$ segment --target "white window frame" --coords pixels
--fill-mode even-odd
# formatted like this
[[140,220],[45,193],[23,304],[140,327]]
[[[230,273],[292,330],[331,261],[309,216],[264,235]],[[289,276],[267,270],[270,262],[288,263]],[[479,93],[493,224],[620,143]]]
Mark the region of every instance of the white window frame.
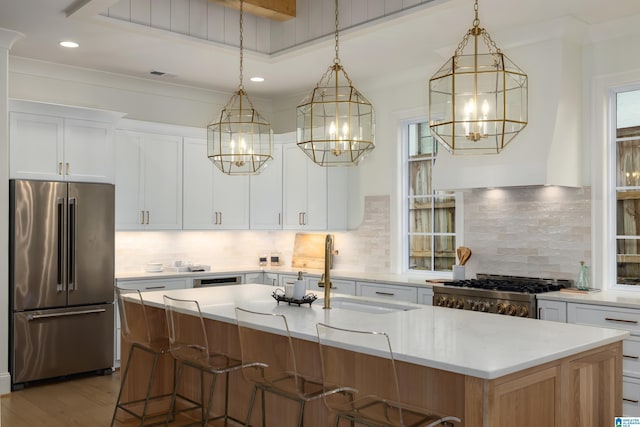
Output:
[[[409,186],[409,163],[408,159],[409,147],[409,125],[429,122],[427,117],[400,120],[401,129],[400,134],[402,182],[401,189],[402,193],[401,226],[401,236],[402,272],[406,274],[437,279],[439,278],[448,279],[452,278],[452,271],[418,270],[409,269],[409,200],[408,196]],[[462,193],[456,190],[455,195],[456,210],[455,211],[455,234],[456,246],[463,246],[463,237],[462,233],[464,216],[463,212]]]
[[640,83],[635,84],[615,87],[610,88],[608,92],[609,99],[608,104],[609,115],[608,122],[608,144],[607,149],[608,155],[606,179],[606,185],[608,197],[608,202],[607,207],[609,220],[607,224],[607,236],[608,248],[607,259],[609,275],[607,282],[609,283],[608,288],[614,290],[620,290],[640,292],[640,286],[636,285],[632,285],[618,284],[617,279],[617,189],[618,191],[616,174],[617,168],[617,95],[620,93],[640,90]]

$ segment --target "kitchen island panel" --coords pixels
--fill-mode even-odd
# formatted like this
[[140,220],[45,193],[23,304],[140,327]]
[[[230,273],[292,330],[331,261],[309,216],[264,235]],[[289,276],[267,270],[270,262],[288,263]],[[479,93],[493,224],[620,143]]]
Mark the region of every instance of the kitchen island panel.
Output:
[[[402,400],[410,404],[441,413],[457,416],[464,420],[461,426],[474,427],[511,425],[528,426],[554,425],[593,426],[604,425],[621,412],[622,345],[620,340],[626,335],[617,333],[614,340],[605,333],[599,339],[600,345],[578,346],[578,350],[536,363],[525,363],[526,367],[507,374],[480,378],[467,372],[452,372],[425,364],[396,360],[402,392]],[[299,368],[302,374],[318,377],[321,371],[317,343],[311,333],[316,322],[324,317],[334,322],[356,321],[334,308],[332,313],[300,307],[278,306],[273,301],[269,303],[257,297],[257,287],[251,304],[245,299],[242,303],[286,313],[291,320],[289,326],[298,336],[294,338],[294,346],[299,359]],[[211,341],[219,343],[220,349],[240,358],[237,330],[232,317],[234,303],[228,294],[237,291],[239,296],[255,285],[244,285],[222,289],[168,291],[176,296],[201,298]],[[352,367],[346,371],[353,372],[358,386],[366,388],[367,382],[375,378],[377,356],[360,351],[354,346],[343,348]],[[251,387],[239,374],[232,374],[231,387],[231,415],[242,418],[246,413]],[[269,420],[276,425],[288,425],[295,416],[296,405],[283,403],[282,399],[269,398],[266,403]],[[330,417],[321,400],[308,405],[305,414],[305,426],[322,426],[331,425]],[[163,330],[163,313],[157,293],[144,293],[145,300],[156,306],[149,308],[156,320],[153,327]],[[388,321],[408,321],[412,315],[410,311],[396,315],[384,315],[360,316],[360,320],[376,325],[375,317]],[[550,322],[541,322],[540,327],[555,333],[560,325]],[[566,329],[571,333],[584,332],[588,337],[595,329],[583,327]],[[263,344],[265,348],[273,349],[277,347],[278,333]],[[530,319],[500,319],[520,323],[540,322]],[[487,352],[488,348],[479,348],[474,355],[466,355],[464,359],[481,356],[479,352]],[[513,346],[502,340],[502,351],[508,352]],[[258,423],[259,403],[252,418],[252,423]],[[468,313],[439,310],[466,318]],[[192,392],[200,386],[193,376]],[[496,319],[491,314],[472,319]],[[404,326],[414,330],[417,324],[410,322]],[[537,344],[546,347],[552,342],[546,341]],[[407,330],[406,339],[416,337]],[[425,307],[420,310],[433,311],[432,307]],[[221,404],[220,395],[217,395],[217,405]],[[435,322],[429,327],[436,328],[439,323]],[[408,349],[400,347],[399,354]],[[460,322],[455,328],[464,328]]]

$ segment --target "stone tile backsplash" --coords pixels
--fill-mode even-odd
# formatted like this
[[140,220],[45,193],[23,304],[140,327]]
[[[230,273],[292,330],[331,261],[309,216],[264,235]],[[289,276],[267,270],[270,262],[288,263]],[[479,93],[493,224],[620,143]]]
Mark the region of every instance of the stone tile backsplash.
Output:
[[[464,193],[464,244],[474,252],[466,267],[466,278],[473,278],[478,272],[485,273],[571,279],[576,280],[581,259],[591,266],[591,215],[590,188],[538,187],[523,188],[475,189]],[[121,272],[141,271],[147,262],[161,262],[168,265],[175,259],[210,265],[215,268],[257,266],[259,255],[279,252],[283,265],[290,266],[296,231],[168,231],[164,232],[116,232],[116,271]],[[335,247],[340,253],[334,257],[334,269],[357,272],[390,272],[391,257],[390,250],[390,196],[366,196],[363,222],[358,229],[346,232],[335,232]]]
[[[190,261],[195,264],[203,264],[210,265],[214,268],[258,266],[258,259],[261,254],[279,253],[283,265],[290,267],[296,232],[292,231],[171,231],[146,232],[117,232],[115,240],[115,263],[117,272],[135,272],[144,270],[144,266],[150,262],[160,262],[168,266],[175,260]],[[334,268],[349,271],[388,272],[390,264],[389,257],[389,230],[390,196],[373,196],[365,198],[365,213],[362,225],[356,230],[345,232],[335,232],[335,247],[340,253],[334,257]]]
[[580,260],[591,266],[591,201],[590,188],[540,187],[521,188],[479,189],[464,193],[464,245],[470,247],[473,254],[466,267],[466,278],[473,278],[477,272],[487,273],[570,279],[577,280]]

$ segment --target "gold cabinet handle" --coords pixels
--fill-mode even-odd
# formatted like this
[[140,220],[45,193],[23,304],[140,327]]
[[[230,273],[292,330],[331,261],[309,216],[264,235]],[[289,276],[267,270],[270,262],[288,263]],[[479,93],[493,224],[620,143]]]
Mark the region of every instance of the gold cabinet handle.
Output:
[[70,163],[68,162],[66,162],[66,175],[69,175],[70,173]]
[[58,174],[61,175],[62,175],[62,170],[63,166],[62,162],[59,162],[58,165]]

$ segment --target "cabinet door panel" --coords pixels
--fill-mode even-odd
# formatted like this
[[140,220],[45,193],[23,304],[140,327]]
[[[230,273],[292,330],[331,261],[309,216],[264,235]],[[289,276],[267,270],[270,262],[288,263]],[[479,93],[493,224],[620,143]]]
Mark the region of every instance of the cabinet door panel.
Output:
[[64,180],[58,163],[62,161],[63,139],[63,130],[64,122],[62,118],[41,115],[22,113],[10,113],[10,178],[50,180]]
[[144,207],[142,203],[141,168],[141,154],[142,134],[132,133],[124,131],[118,131],[116,134],[116,145],[115,180],[116,186],[115,209],[116,230],[137,230],[144,229],[143,220],[143,215]]
[[206,140],[195,139],[191,138],[185,138],[183,144],[184,159],[183,224],[183,229],[211,229],[215,228],[215,219],[213,201],[213,176],[215,165],[207,158],[207,151]]
[[307,162],[310,162],[309,158],[294,144],[287,144],[284,148],[283,191],[284,219],[283,229],[299,229],[304,228],[302,224],[303,220],[302,216],[307,210]]
[[103,182],[112,183],[114,178],[114,145],[112,139],[112,130],[110,125],[104,123],[82,120],[65,119],[64,134],[64,172],[67,180],[73,181],[96,182]]
[[214,190],[213,188],[214,211],[218,213],[218,223],[216,228],[221,229],[249,229],[249,176],[230,176],[221,172],[212,164],[214,179],[213,177]]
[[144,161],[143,165],[144,177],[143,183],[144,187],[144,204],[147,215],[145,225],[147,229],[182,229],[182,137],[147,134],[144,139],[144,144],[142,148]]
[[327,230],[327,168],[317,165],[307,158],[307,209],[304,221],[304,228],[314,230]]
[[283,158],[282,144],[274,144],[273,151],[273,159],[259,175],[251,176],[250,181],[250,229],[264,229],[269,230],[282,229],[283,171],[282,172]]

